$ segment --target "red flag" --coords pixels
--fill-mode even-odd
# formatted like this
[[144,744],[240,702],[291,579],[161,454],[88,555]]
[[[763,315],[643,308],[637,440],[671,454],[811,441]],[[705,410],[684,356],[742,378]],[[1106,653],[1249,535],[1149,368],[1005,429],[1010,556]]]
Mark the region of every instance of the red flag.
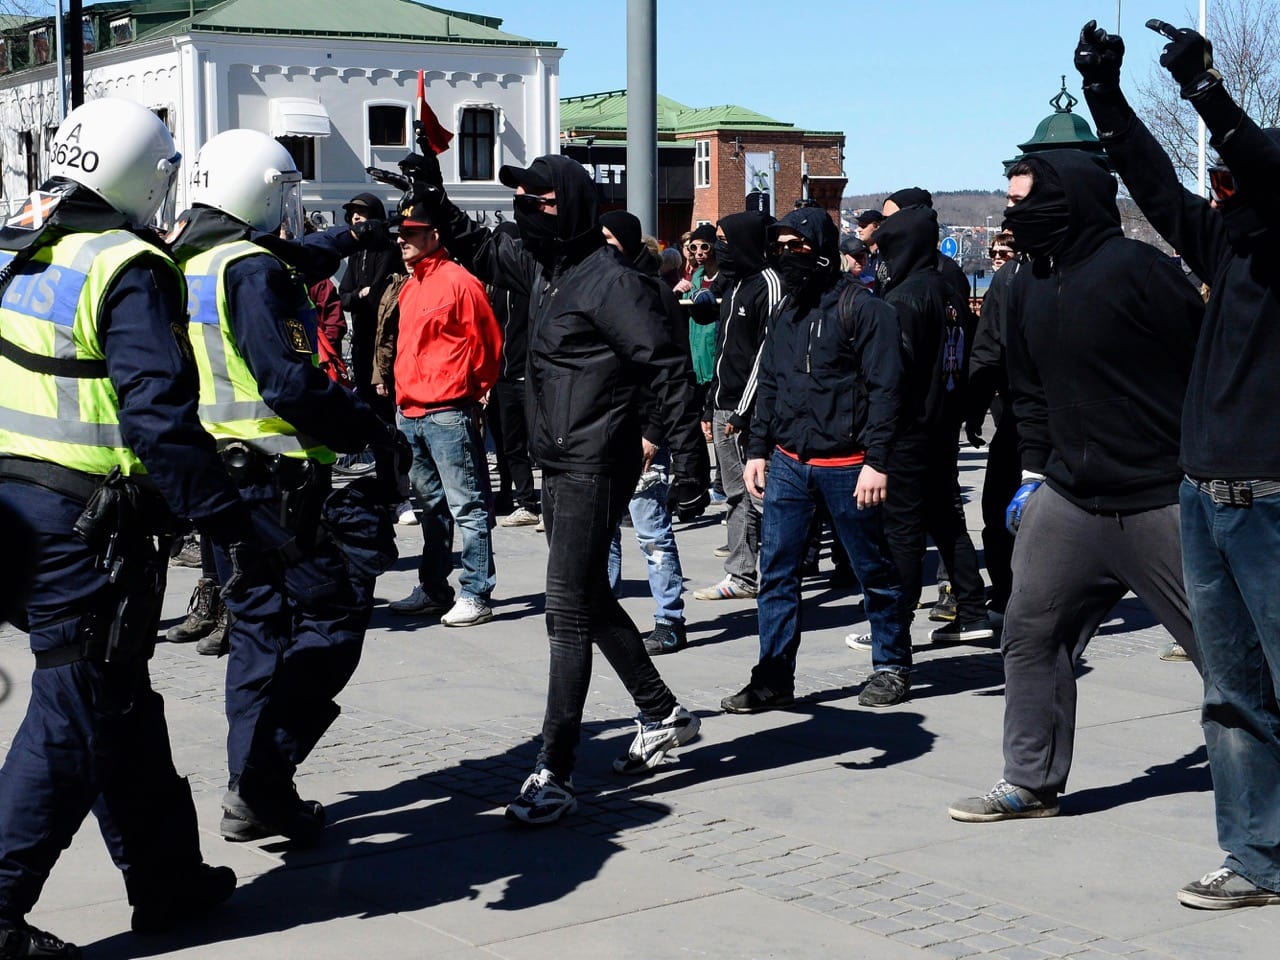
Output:
[[433,153],[439,154],[448,149],[454,135],[443,127],[427,102],[425,95],[425,82],[424,71],[420,70],[418,77],[417,103],[418,119],[416,123],[419,145],[424,148],[429,146]]

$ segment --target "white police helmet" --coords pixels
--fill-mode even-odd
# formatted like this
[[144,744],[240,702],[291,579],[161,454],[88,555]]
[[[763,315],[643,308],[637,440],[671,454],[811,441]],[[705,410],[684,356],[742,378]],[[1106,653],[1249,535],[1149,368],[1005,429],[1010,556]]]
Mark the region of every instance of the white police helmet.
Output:
[[301,175],[288,151],[274,139],[260,132],[246,129],[232,129],[216,135],[201,148],[193,165],[191,203],[218,209],[258,230],[275,233],[283,225],[290,237],[302,236]]
[[50,175],[71,180],[94,192],[137,226],[149,225],[165,198],[180,167],[181,157],[165,124],[151,111],[137,102],[119,98],[103,98],[88,102],[73,110],[58,127],[50,147]]

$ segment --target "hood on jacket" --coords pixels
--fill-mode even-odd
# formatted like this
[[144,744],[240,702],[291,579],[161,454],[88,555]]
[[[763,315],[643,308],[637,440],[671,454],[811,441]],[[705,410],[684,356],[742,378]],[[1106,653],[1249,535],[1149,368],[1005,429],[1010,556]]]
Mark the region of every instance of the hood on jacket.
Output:
[[1067,211],[1066,236],[1053,252],[1055,260],[1064,263],[1077,262],[1093,254],[1102,243],[1111,238],[1123,236],[1120,214],[1116,204],[1117,180],[1091,155],[1079,150],[1064,149],[1039,152],[1025,158],[1025,162],[1033,171],[1033,186],[1027,197],[1010,209],[1043,209],[1065,200]]
[[578,262],[605,243],[598,221],[598,205],[596,185],[580,162],[564,155],[545,155],[534,159],[528,168],[502,166],[499,179],[507,186],[526,185],[526,189],[541,187],[537,192],[545,192],[546,183],[556,192],[555,248],[548,252],[551,260],[569,264]]
[[912,187],[899,190],[886,197],[882,207],[886,204],[892,203],[900,209],[918,205],[928,207],[933,207],[932,196],[928,190],[918,187]]
[[642,238],[643,233],[641,223],[636,216],[625,210],[613,210],[600,215],[599,220],[601,227],[607,228],[619,242],[627,259],[635,261],[644,249]]
[[881,289],[883,293],[894,288],[912,274],[937,267],[938,225],[936,212],[928,206],[916,205],[903,208],[884,220],[874,236],[881,263]]
[[773,223],[773,218],[766,213],[755,211],[748,211],[723,217],[718,224],[733,255],[733,273],[736,278],[744,278],[760,272],[767,266],[766,247],[769,226]]
[[770,241],[784,230],[792,231],[806,239],[819,257],[824,258],[831,264],[835,274],[839,274],[839,231],[824,209],[807,207],[790,211],[767,228],[767,235]]
[[350,223],[353,210],[358,210],[364,213],[369,219],[386,220],[386,211],[382,200],[373,194],[365,192],[358,194],[342,206],[346,214],[346,222]]

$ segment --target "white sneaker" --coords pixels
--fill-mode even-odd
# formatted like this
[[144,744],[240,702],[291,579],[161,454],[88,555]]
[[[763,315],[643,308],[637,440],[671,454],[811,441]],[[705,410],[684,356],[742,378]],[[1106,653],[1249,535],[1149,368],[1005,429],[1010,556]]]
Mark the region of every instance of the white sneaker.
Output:
[[407,500],[399,506],[397,522],[402,525],[419,525],[419,520],[415,510],[411,501]]
[[700,729],[700,718],[678,705],[669,716],[663,721],[645,722],[642,716],[635,719],[639,728],[626,755],[613,762],[615,772],[626,774],[643,774],[657,766],[668,751],[693,739]]
[[846,646],[853,650],[865,651],[873,649],[872,634],[852,633],[846,636],[845,641]]
[[497,525],[505,527],[512,527],[536,525],[540,522],[539,516],[521,505],[515,509],[512,513],[499,519]]
[[571,778],[561,783],[548,769],[544,767],[538,769],[524,781],[519,796],[506,807],[505,814],[506,818],[529,824],[537,825],[553,823],[562,816],[577,809],[577,802],[572,792],[573,787]]
[[535,528],[535,532],[541,533],[545,533],[545,522],[543,518],[539,517],[536,524]]
[[463,627],[481,624],[492,620],[492,610],[486,602],[472,597],[460,597],[451,609],[441,617],[441,623],[450,627]]

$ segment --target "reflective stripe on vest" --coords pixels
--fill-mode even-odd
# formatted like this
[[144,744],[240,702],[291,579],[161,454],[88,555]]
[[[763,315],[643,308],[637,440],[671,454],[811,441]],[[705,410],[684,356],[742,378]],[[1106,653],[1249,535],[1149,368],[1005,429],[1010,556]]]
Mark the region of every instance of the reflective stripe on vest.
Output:
[[[0,356],[0,453],[52,462],[91,474],[104,475],[117,465],[126,476],[145,473],[144,466],[122,438],[118,418],[119,400],[101,362],[105,359],[98,335],[107,294],[117,277],[142,255],[173,265],[159,250],[124,230],[70,234],[41,250],[17,268],[0,301],[0,337],[35,358],[59,361],[89,361],[81,371],[42,373],[24,366],[21,359]],[[0,250],[0,270],[11,263],[14,254]]]
[[[233,241],[197,255],[182,263],[187,279],[191,339],[200,381],[199,414],[206,428],[221,445],[234,440],[242,441],[260,452],[333,463],[337,456],[325,446],[300,433],[263,400],[254,377],[237,346],[231,325],[226,276],[231,264],[250,256],[275,256],[262,247],[248,241]],[[308,304],[304,289],[298,295]],[[319,362],[313,352],[312,363]]]

